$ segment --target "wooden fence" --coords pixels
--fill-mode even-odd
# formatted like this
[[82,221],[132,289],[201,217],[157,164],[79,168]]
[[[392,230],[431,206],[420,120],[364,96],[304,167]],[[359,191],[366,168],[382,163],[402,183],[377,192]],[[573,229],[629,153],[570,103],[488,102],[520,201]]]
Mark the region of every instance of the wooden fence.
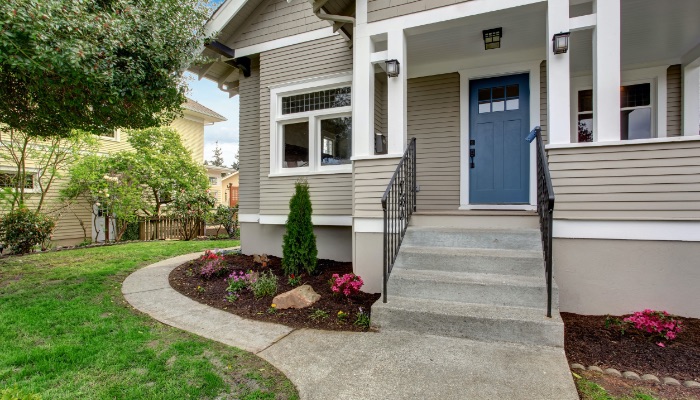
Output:
[[[175,239],[180,240],[185,239],[181,221],[180,219],[172,217],[163,216],[161,217],[150,217],[144,218],[139,221],[139,240],[158,240]],[[203,236],[205,233],[205,221],[189,220],[184,221],[190,224],[199,224],[198,232],[193,236]]]

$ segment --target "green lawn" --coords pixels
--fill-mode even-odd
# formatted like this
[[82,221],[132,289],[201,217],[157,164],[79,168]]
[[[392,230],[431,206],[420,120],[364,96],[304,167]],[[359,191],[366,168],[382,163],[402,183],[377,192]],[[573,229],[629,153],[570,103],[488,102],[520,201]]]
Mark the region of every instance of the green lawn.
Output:
[[174,256],[208,249],[236,246],[238,241],[194,241],[139,243],[15,257],[0,260],[0,388],[17,388],[23,392],[40,394],[43,399],[166,399],[233,398],[254,399],[297,398],[296,389],[286,377],[257,356],[165,326],[131,309],[121,294],[121,283],[131,272],[150,263]]
[[574,374],[574,376],[579,393],[581,396],[581,400],[657,400],[656,397],[644,392],[639,388],[630,388],[625,391],[631,392],[626,395],[620,396],[613,396],[604,388],[598,384],[588,379],[577,374]]

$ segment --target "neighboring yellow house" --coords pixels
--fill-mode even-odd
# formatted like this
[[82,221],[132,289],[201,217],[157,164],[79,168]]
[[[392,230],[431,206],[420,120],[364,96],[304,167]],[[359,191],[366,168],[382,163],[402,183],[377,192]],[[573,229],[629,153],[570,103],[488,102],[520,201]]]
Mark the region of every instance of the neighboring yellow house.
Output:
[[[89,204],[77,204],[65,205],[58,202],[59,193],[65,178],[55,181],[47,194],[43,211],[56,216],[57,220],[56,228],[53,234],[53,242],[57,245],[72,245],[82,242],[85,237],[94,241],[98,230],[97,241],[104,241],[104,218],[99,218],[93,223],[94,217]],[[226,121],[225,117],[192,100],[188,100],[183,106],[183,116],[173,121],[171,126],[180,133],[183,143],[191,152],[194,160],[199,163],[203,163],[204,147],[204,126],[219,122]],[[111,136],[100,136],[98,143],[98,154],[108,154],[131,149],[128,140],[128,133],[117,131]],[[13,167],[6,165],[0,159],[0,175],[12,174]],[[29,183],[32,187],[27,190],[38,191],[39,189],[34,187],[33,183]],[[110,238],[114,238],[114,226],[110,230]]]
[[[210,186],[210,193],[215,197],[217,206],[221,204],[227,204],[229,196],[225,195],[226,187],[223,182],[226,178],[226,184],[231,183],[230,177],[235,173],[237,177],[237,170],[231,168],[209,165],[205,165],[208,175]],[[236,188],[238,185],[237,178],[236,180]]]
[[221,188],[223,195],[222,203],[230,206],[234,206],[238,204],[239,173],[240,172],[236,171],[221,179]]

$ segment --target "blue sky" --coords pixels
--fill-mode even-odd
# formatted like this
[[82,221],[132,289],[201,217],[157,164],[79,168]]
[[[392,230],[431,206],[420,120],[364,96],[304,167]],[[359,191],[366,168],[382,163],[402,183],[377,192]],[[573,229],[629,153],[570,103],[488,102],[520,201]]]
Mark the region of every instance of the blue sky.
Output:
[[190,89],[188,96],[196,101],[226,117],[227,121],[205,126],[204,131],[205,142],[204,149],[204,157],[207,161],[212,159],[216,140],[223,151],[223,157],[226,165],[230,166],[234,160],[239,148],[239,96],[229,98],[227,93],[219,90],[216,83],[207,79],[197,80],[196,75],[189,73],[184,74],[188,77],[188,85]]

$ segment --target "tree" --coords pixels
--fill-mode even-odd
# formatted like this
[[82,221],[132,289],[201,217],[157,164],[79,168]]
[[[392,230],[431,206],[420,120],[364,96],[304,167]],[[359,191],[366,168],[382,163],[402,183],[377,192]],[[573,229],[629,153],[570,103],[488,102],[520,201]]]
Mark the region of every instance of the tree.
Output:
[[183,190],[187,192],[194,190],[204,192],[209,186],[208,180],[205,169],[193,160],[190,152],[185,148],[177,131],[169,127],[159,127],[140,130],[129,131],[129,142],[134,149],[135,155],[135,163],[128,166],[136,180],[146,187],[148,194],[153,199],[153,206],[145,210],[148,214],[161,215],[161,207],[173,201],[175,193]]
[[236,170],[237,172],[239,169],[239,152],[237,152],[235,156],[235,161],[232,163],[231,168]]
[[112,132],[117,127],[140,128],[166,125],[180,114],[186,88],[182,71],[197,60],[199,51],[208,38],[203,28],[211,13],[211,6],[207,0],[161,0],[155,1],[119,0],[86,1],[68,0],[3,0],[0,4],[0,123],[31,137],[70,136],[78,129],[93,132]]
[[11,165],[13,169],[11,184],[4,187],[0,195],[6,208],[13,210],[21,206],[29,207],[29,199],[37,199],[31,206],[38,212],[42,211],[47,196],[54,182],[62,176],[68,168],[86,152],[90,153],[96,151],[97,141],[94,135],[84,131],[76,131],[69,137],[53,137],[42,140],[12,128],[4,127],[0,129],[0,162],[5,165]]
[[213,158],[211,162],[211,165],[220,167],[224,166],[224,160],[222,154],[222,150],[218,144],[218,140],[215,145],[215,148],[213,154]]
[[296,275],[303,269],[310,274],[316,270],[317,264],[317,254],[316,237],[313,231],[312,214],[312,206],[310,198],[308,183],[304,180],[300,180],[295,183],[295,193],[290,200],[289,206],[290,210],[285,226],[286,232],[283,238],[283,256],[282,265],[286,275]]

